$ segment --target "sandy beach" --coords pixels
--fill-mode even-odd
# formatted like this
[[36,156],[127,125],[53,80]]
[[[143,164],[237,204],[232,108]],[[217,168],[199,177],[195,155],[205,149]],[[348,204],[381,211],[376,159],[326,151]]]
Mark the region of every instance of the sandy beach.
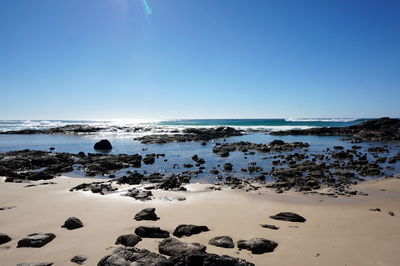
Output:
[[[131,233],[140,225],[158,226],[172,233],[176,226],[184,224],[207,225],[210,231],[182,238],[183,242],[198,242],[207,246],[207,252],[242,258],[257,265],[398,265],[399,258],[400,232],[399,213],[400,179],[380,179],[357,185],[358,190],[370,194],[365,196],[331,198],[326,196],[288,192],[281,194],[265,189],[254,192],[237,191],[227,188],[217,191],[208,189],[212,185],[198,184],[189,184],[186,192],[153,191],[155,199],[143,202],[122,196],[118,193],[105,195],[93,194],[89,192],[68,192],[70,188],[83,182],[90,182],[94,179],[70,178],[60,177],[52,180],[57,184],[28,187],[23,183],[0,183],[0,207],[16,207],[0,211],[0,224],[1,232],[9,235],[13,240],[0,246],[0,265],[9,266],[24,262],[52,262],[56,265],[74,265],[70,260],[74,255],[83,255],[89,258],[84,265],[96,265],[100,259],[118,246],[114,244],[119,235]],[[256,255],[246,250],[239,250],[236,246],[237,240],[261,237],[275,241],[279,244],[274,252]],[[29,234],[38,233],[54,233],[57,237],[42,248],[16,248],[18,241]],[[269,216],[284,211],[296,212],[308,220],[304,223],[295,223],[270,219]],[[232,237],[236,248],[229,249],[208,245],[208,240],[219,235],[227,235]],[[132,218],[139,211],[153,206],[160,219],[156,221],[136,221]],[[69,216],[76,216],[84,223],[84,227],[74,230],[68,230],[60,227]],[[157,252],[158,243],[162,240],[145,238],[135,246]],[[272,230],[259,226],[264,223],[278,225],[280,230]],[[369,210],[372,208],[380,208],[381,212]],[[176,200],[177,197],[186,197],[183,201]],[[396,216],[389,216],[388,211],[394,212]],[[39,181],[31,183],[43,183]]]

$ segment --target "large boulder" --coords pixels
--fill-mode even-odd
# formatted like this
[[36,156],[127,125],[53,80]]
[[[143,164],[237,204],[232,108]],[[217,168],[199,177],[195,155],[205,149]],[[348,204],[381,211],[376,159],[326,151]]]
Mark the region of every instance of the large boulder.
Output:
[[134,219],[138,221],[145,220],[152,220],[154,221],[159,219],[155,212],[155,208],[147,208],[142,210],[135,215]]
[[126,246],[133,247],[139,242],[142,240],[140,237],[134,234],[129,234],[125,235],[122,235],[118,237],[115,243],[116,244],[120,244]]
[[292,222],[305,222],[306,220],[305,218],[295,213],[289,212],[282,212],[275,215],[269,217],[277,220],[280,220]]
[[173,235],[177,237],[190,236],[194,234],[200,234],[198,233],[209,231],[208,227],[206,226],[200,226],[189,224],[190,225],[184,224],[180,224],[182,225],[177,226],[173,233]]
[[33,247],[38,248],[43,246],[52,241],[56,236],[52,233],[35,233],[29,235],[25,238],[24,238],[19,241],[18,240],[17,248],[24,247]]
[[162,241],[159,244],[158,248],[160,253],[166,255],[173,256],[177,256],[185,254],[189,254],[197,252],[205,252],[206,248],[204,245],[197,243],[188,243],[182,242],[179,240],[175,238],[167,238]]
[[273,252],[274,250],[278,245],[276,242],[262,238],[252,238],[254,239],[246,240],[239,240],[236,246],[240,249],[245,249],[249,250],[254,254],[261,254],[269,252]]
[[64,222],[64,226],[63,224],[62,227],[68,229],[68,230],[72,230],[83,227],[83,224],[80,219],[79,219],[75,217],[70,217]]
[[111,145],[110,141],[107,140],[107,139],[103,139],[99,141],[100,142],[95,143],[94,148],[96,150],[110,150],[112,149],[112,145]]
[[158,227],[152,227],[140,226],[135,229],[135,234],[143,238],[168,238],[169,236],[169,232],[161,229]]
[[209,240],[208,244],[220,247],[227,248],[234,248],[234,244],[232,238],[228,236],[218,236]]
[[0,234],[0,245],[3,244],[7,243],[7,242],[11,241],[11,239],[8,235],[1,233]]

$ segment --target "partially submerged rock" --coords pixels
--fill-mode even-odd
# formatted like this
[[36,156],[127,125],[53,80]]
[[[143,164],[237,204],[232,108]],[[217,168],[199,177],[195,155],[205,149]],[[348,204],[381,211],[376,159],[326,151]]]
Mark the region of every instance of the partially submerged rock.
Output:
[[95,143],[94,148],[96,150],[102,150],[106,151],[107,150],[111,150],[113,148],[110,142],[106,139],[103,139],[99,141],[100,142]]
[[35,233],[27,236],[27,237],[20,240],[17,245],[18,248],[23,247],[31,247],[38,248],[43,246],[52,241],[56,236],[52,233]]

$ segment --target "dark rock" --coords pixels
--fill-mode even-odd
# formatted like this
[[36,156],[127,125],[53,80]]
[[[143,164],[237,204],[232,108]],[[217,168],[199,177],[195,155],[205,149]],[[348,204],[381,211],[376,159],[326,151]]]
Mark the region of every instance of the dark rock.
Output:
[[188,243],[182,242],[175,238],[166,238],[160,242],[158,248],[160,253],[166,255],[173,256],[177,256],[185,254],[189,254],[197,252],[203,252],[207,249],[206,248],[205,246],[198,243]]
[[56,237],[54,234],[50,233],[44,233],[46,234],[40,233],[29,234],[26,238],[24,238],[19,241],[18,242],[17,247],[33,247],[38,248],[43,246],[50,242]]
[[228,236],[218,236],[209,240],[208,244],[213,245],[220,247],[227,248],[234,248],[234,244],[232,238]]
[[135,215],[134,219],[138,221],[145,220],[152,220],[154,221],[160,219],[158,218],[155,212],[155,208],[147,208],[142,210]]
[[134,234],[129,234],[125,235],[122,235],[118,237],[115,243],[116,244],[120,244],[126,246],[133,247],[139,242],[142,240],[140,237]]
[[12,240],[8,235],[1,233],[0,234],[0,245],[4,244]]
[[66,229],[71,230],[83,227],[83,224],[80,219],[79,219],[75,217],[71,217],[67,219],[62,227],[64,228],[68,228]]
[[194,225],[188,224],[190,225],[182,224],[178,226],[177,226],[173,233],[173,235],[177,237],[190,236],[194,234],[200,234],[198,233],[209,231],[208,227],[206,226],[200,226]]
[[381,212],[381,209],[379,208],[371,208],[370,211],[374,211]]
[[106,140],[108,139],[104,139],[102,140],[98,141],[100,142],[95,143],[94,148],[96,150],[110,150],[112,149],[112,145],[111,145],[110,141]]
[[387,213],[391,216],[395,216],[395,213],[391,211],[390,211]]
[[71,260],[71,262],[73,262],[80,265],[84,264],[84,263],[87,259],[87,257],[81,255],[78,255],[74,256]]
[[129,189],[127,193],[123,195],[126,196],[131,197],[136,199],[137,200],[145,201],[148,200],[152,199],[153,194],[152,193],[151,191],[147,190],[141,190],[134,188],[133,189]]
[[278,230],[280,228],[274,225],[266,224],[261,224],[260,226],[264,228],[266,228],[274,230]]
[[145,165],[154,164],[155,162],[155,160],[156,154],[146,154],[145,158],[143,158],[143,163],[147,164]]
[[225,163],[224,166],[224,170],[227,171],[232,171],[233,167],[234,166],[230,163]]
[[292,222],[305,222],[306,220],[305,218],[295,213],[289,212],[282,212],[275,215],[269,217],[277,220],[280,220]]
[[126,184],[133,185],[140,184],[143,178],[143,175],[138,173],[133,173],[128,176],[123,176],[118,179],[117,183],[120,184]]
[[169,232],[161,229],[158,227],[150,227],[140,226],[135,229],[135,234],[143,238],[168,238],[169,236]]
[[[131,247],[122,247],[114,250],[111,254],[104,257],[98,262],[97,266],[128,266],[132,265],[139,266],[162,266],[166,265],[167,259],[163,256],[149,251],[145,249],[139,249]],[[130,263],[134,262],[134,264]]]
[[273,252],[274,250],[278,245],[276,242],[262,238],[252,238],[254,239],[246,240],[239,240],[236,246],[240,249],[245,249],[249,250],[254,254],[261,254],[269,252]]
[[215,254],[211,254],[203,252],[197,252],[195,253],[185,254],[178,256],[171,257],[164,266],[254,266],[254,264],[238,258],[235,258],[225,255],[220,256]]

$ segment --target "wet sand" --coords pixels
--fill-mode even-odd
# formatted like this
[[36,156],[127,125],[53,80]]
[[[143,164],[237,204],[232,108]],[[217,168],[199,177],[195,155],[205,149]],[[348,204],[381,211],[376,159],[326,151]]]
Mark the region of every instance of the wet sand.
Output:
[[[54,265],[77,265],[69,261],[74,255],[84,255],[89,258],[84,265],[96,265],[101,258],[117,247],[114,243],[118,235],[132,233],[136,227],[141,225],[158,226],[172,233],[177,225],[184,224],[208,225],[210,231],[180,239],[186,242],[198,242],[207,246],[207,252],[243,258],[258,265],[391,265],[398,265],[400,242],[400,179],[383,179],[372,181],[358,185],[356,189],[368,193],[368,196],[360,196],[338,198],[316,195],[308,195],[292,192],[278,194],[269,190],[251,192],[235,191],[225,187],[221,192],[207,189],[210,185],[187,185],[188,192],[180,192],[152,191],[157,199],[143,202],[118,194],[100,195],[89,192],[68,192],[70,188],[83,182],[90,182],[94,179],[68,178],[58,178],[50,180],[58,184],[24,188],[25,184],[0,182],[0,207],[15,206],[15,208],[0,211],[0,233],[8,234],[13,240],[0,246],[0,264],[6,266],[24,262],[54,262]],[[271,253],[255,255],[246,250],[228,249],[208,245],[209,238],[226,234],[232,237],[236,246],[237,240],[261,237],[278,242],[279,246]],[[41,248],[16,248],[17,241],[29,234],[38,233],[53,233],[57,236],[53,241]],[[301,215],[308,220],[304,223],[294,223],[270,219],[269,216],[283,211],[291,211]],[[132,218],[140,209],[154,207],[160,219],[156,221],[136,221]],[[81,219],[84,224],[83,228],[70,231],[60,227],[69,216],[75,216]],[[144,239],[135,246],[157,252],[157,247],[161,239]],[[165,196],[172,197],[184,196],[186,201],[170,201],[158,199]],[[271,230],[259,226],[264,223],[278,225],[280,230]],[[369,208],[381,208],[381,212],[370,211]],[[388,211],[393,211],[396,216],[389,216]]]

